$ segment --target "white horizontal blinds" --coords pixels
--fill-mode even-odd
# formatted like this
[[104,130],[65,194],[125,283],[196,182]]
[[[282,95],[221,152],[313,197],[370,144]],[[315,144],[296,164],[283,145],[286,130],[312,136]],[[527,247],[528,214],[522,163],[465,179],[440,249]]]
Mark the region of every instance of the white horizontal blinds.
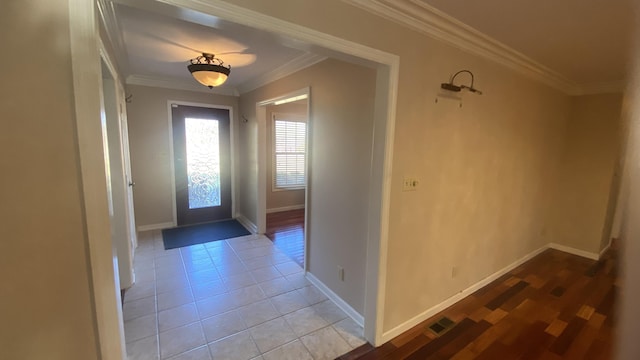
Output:
[[296,188],[305,186],[305,167],[306,133],[306,122],[276,120],[274,122],[274,148],[275,160],[274,183],[276,188]]

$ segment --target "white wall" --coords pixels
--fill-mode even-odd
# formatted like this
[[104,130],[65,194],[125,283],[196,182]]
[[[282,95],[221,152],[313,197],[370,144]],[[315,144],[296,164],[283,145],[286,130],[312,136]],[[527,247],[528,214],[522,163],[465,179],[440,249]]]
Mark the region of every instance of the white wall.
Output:
[[621,139],[620,115],[622,100],[621,94],[603,94],[576,97],[572,98],[571,111],[564,141],[564,148],[561,160],[561,170],[556,189],[556,196],[557,203],[552,210],[552,241],[570,247],[597,254],[609,243],[614,210],[617,199],[617,179],[615,175],[618,161]]
[[[231,106],[233,110],[233,116],[237,118],[237,97],[212,94],[207,93],[140,86],[127,85],[127,95],[133,95],[131,102],[127,107],[127,115],[129,128],[132,174],[133,179],[136,183],[134,190],[134,203],[137,228],[153,225],[171,223],[173,219],[172,179],[174,175],[171,171],[170,147],[171,141],[169,131],[169,115],[167,101],[172,100],[214,105]],[[232,119],[236,124],[238,119]]]

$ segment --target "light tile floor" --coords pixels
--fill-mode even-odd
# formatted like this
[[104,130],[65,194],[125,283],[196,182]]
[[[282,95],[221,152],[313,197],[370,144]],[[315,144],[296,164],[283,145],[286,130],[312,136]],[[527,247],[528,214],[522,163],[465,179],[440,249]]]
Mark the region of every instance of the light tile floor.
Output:
[[253,235],[165,251],[160,230],[140,233],[135,262],[136,284],[126,292],[123,310],[127,351],[130,360],[164,359],[197,360],[237,359],[242,360],[256,359],[275,360],[333,359],[365,343],[361,328],[320,291],[306,280],[302,269],[274,246],[266,237]]

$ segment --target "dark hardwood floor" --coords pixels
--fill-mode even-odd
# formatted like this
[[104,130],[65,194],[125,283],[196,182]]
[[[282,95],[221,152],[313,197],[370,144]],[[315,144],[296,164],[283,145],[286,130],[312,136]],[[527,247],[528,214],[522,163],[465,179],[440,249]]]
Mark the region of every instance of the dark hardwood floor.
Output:
[[[615,324],[615,303],[620,290],[617,274],[617,248],[614,244],[601,261],[597,262],[555,250],[548,250],[456,304],[378,348],[367,344],[339,358],[340,360],[355,359],[495,359],[499,360],[520,359],[611,359]],[[455,322],[455,326],[438,336],[428,327],[445,316]]]
[[273,241],[274,245],[302,267],[304,262],[304,209],[300,209],[267,214],[267,223],[266,236]]

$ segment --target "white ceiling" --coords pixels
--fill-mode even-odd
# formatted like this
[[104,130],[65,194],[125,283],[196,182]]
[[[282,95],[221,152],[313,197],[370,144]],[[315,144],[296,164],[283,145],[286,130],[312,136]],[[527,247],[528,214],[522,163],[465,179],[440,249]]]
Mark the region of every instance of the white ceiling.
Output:
[[633,21],[632,0],[539,0],[535,1],[513,0],[409,0],[426,3],[555,71],[575,83],[583,85],[621,81],[625,78],[626,52],[629,46]]
[[[231,66],[231,72],[227,82],[215,90],[225,93],[237,93],[239,88],[246,87],[257,79],[300,58],[309,59],[309,53],[285,45],[287,40],[268,33],[226,21],[216,17],[192,12],[181,11],[161,5],[155,5],[145,8],[137,8],[114,3],[125,54],[125,76],[133,83],[140,79],[161,79],[164,84],[176,83],[180,89],[192,84],[194,89],[209,90],[194,81],[187,68],[190,60],[205,52],[214,54],[226,64]],[[323,57],[310,57],[316,62]]]

